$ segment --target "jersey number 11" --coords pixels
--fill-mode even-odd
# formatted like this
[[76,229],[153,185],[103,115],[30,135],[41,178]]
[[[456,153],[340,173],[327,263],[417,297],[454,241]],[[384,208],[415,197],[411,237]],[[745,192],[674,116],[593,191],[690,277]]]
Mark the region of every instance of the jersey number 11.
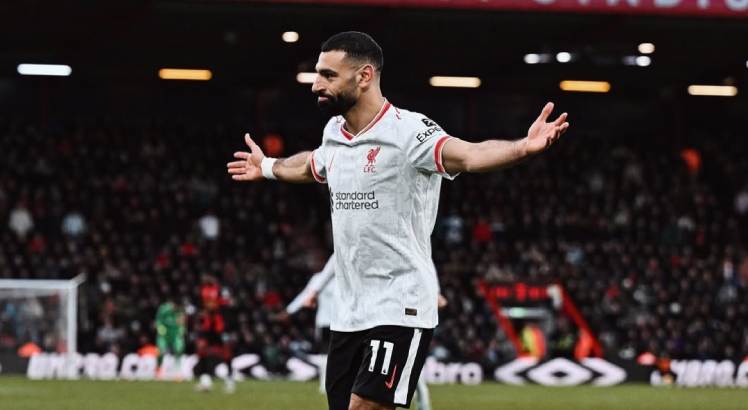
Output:
[[[393,350],[395,345],[391,342],[385,342],[382,344],[385,351],[384,361],[382,365],[381,374],[382,374],[387,376]],[[372,373],[374,371],[375,363],[378,355],[378,351],[380,346],[380,340],[371,340],[370,344],[372,349],[372,354],[368,370]]]

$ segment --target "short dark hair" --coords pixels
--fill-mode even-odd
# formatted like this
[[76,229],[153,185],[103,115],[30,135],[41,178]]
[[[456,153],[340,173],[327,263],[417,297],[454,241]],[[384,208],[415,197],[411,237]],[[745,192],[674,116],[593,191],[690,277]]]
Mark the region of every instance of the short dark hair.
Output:
[[331,37],[322,44],[321,49],[322,52],[336,51],[344,51],[347,55],[350,58],[371,64],[380,73],[383,67],[383,53],[381,48],[371,36],[363,32],[351,31],[337,33]]

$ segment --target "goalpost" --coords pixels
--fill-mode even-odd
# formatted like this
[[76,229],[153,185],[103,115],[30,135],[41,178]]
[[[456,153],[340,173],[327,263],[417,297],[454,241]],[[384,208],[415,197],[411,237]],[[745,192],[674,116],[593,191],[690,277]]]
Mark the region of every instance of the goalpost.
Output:
[[70,353],[77,352],[77,328],[78,286],[85,281],[85,277],[80,275],[70,280],[0,279],[0,336],[12,337],[18,346],[31,342],[43,349],[50,348],[59,353]]

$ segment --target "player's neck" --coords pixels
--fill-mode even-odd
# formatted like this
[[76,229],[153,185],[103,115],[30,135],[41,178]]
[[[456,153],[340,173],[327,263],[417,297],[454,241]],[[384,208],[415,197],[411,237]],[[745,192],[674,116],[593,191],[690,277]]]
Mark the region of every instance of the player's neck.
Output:
[[362,96],[359,100],[347,113],[343,115],[345,122],[344,126],[347,131],[354,135],[356,135],[369,124],[377,115],[381,110],[386,100],[379,92],[377,95],[367,98]]

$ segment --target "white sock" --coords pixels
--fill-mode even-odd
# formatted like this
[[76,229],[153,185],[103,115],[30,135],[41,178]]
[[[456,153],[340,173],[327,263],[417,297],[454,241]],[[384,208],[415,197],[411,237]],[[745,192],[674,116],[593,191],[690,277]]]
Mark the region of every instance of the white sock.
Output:
[[431,410],[430,396],[427,384],[425,381],[424,377],[419,377],[417,386],[418,400],[418,410]]
[[207,374],[204,374],[200,376],[199,381],[199,387],[208,390],[212,388],[212,384],[213,384],[211,376]]
[[326,392],[326,366],[327,362],[326,357],[325,359],[319,367],[319,375],[320,385],[319,389],[321,393],[325,394]]

